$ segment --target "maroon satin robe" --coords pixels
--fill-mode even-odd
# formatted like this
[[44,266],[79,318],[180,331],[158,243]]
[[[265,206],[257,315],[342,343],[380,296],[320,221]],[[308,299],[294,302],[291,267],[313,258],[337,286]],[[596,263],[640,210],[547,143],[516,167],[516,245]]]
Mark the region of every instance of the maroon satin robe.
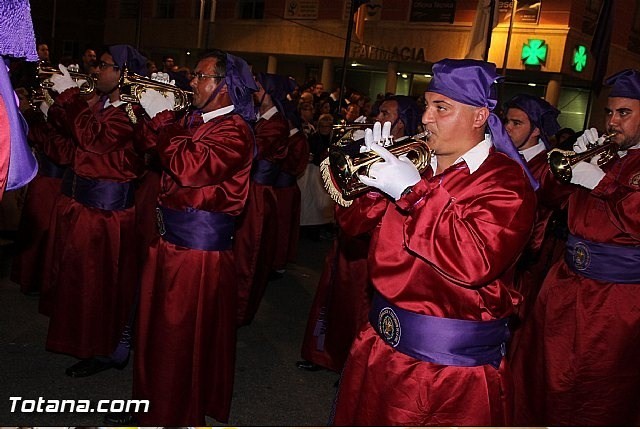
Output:
[[[555,236],[548,228],[554,209],[558,209],[554,203],[549,201],[545,197],[543,188],[540,188],[535,222],[531,238],[518,262],[514,280],[514,289],[522,295],[522,299],[516,309],[519,321],[510,343],[509,358],[518,346],[522,323],[526,320],[534,304],[543,281],[552,265],[562,256],[564,248],[564,242]],[[543,174],[548,169],[547,152],[543,151],[528,161],[527,165],[533,176],[540,182],[544,181]]]
[[[114,351],[130,313],[135,288],[138,282],[138,270],[135,254],[135,207],[117,211],[102,210],[88,207],[62,194],[57,201],[51,223],[52,240],[48,249],[45,264],[50,282],[48,286],[51,300],[43,303],[43,311],[50,310],[50,321],[46,345],[48,350],[84,358],[100,355],[108,355]],[[74,88],[59,94],[54,104],[63,107],[63,113],[53,107],[49,111],[50,120],[64,125],[76,144],[71,168],[78,175],[92,179],[130,182],[140,174],[143,164],[133,146],[133,126],[123,106],[103,108],[103,103],[99,102],[90,107],[79,95],[78,90]]]
[[301,201],[300,189],[295,178],[304,173],[309,159],[309,147],[305,133],[298,131],[294,134],[289,136],[287,154],[282,162],[281,171],[294,177],[292,186],[274,188],[277,200],[277,241],[275,249],[275,259],[272,267],[277,270],[284,269],[287,263],[295,261],[299,236]]
[[[640,421],[640,348],[637,341],[640,330],[640,296],[638,284],[622,284],[590,279],[574,272],[562,259],[554,265],[543,284],[529,323],[525,325],[520,347],[513,360],[514,379],[516,383],[516,425],[577,426],[635,426]],[[640,150],[634,148],[624,157],[605,168],[606,175],[593,191],[575,185],[568,201],[568,213],[569,229],[572,234],[596,242],[635,247],[640,247]]]
[[[151,424],[204,426],[206,414],[223,423],[228,420],[233,387],[236,343],[236,277],[233,250],[206,251],[177,246],[157,236],[149,249],[143,271],[138,325],[135,340],[133,398],[150,400],[150,412],[137,415],[139,423]],[[254,146],[251,128],[240,116],[233,114],[219,116],[192,130],[174,122],[173,111],[159,113],[148,125],[157,133],[157,149],[163,168],[159,201],[162,206],[179,210],[189,208],[238,216],[242,211],[247,198],[250,169]]]
[[[501,319],[511,315],[514,310],[512,291],[513,266],[530,236],[536,204],[535,194],[520,166],[506,156],[491,149],[489,156],[472,175],[464,162],[452,166],[439,175],[432,176],[429,168],[426,176],[413,187],[413,191],[394,204],[372,199],[360,201],[361,218],[356,229],[346,231],[353,234],[376,228],[372,237],[369,270],[374,288],[395,306],[421,314],[474,321]],[[400,353],[384,342],[367,323],[354,342],[344,369],[336,402],[334,424],[341,426],[359,425],[408,426],[509,426],[512,394],[508,366],[504,358],[498,370],[490,365],[471,367],[448,366],[421,361]]]
[[[239,220],[234,246],[234,252],[236,256],[237,274],[236,280],[238,295],[238,326],[247,325],[253,320],[265,291],[269,274],[273,267],[277,237],[277,199],[273,186],[261,184],[251,180],[249,194],[245,209]],[[257,154],[254,160],[266,160],[280,165],[287,154],[287,148],[289,129],[288,122],[281,113],[277,112],[270,119],[262,118],[254,126]]]
[[[367,322],[371,303],[372,291],[367,267],[370,244],[370,233],[366,233],[355,236],[349,235],[346,231],[353,228],[360,222],[367,222],[370,216],[380,215],[380,208],[386,206],[382,204],[374,211],[364,214],[359,210],[357,201],[348,208],[336,207],[336,219],[339,226],[338,235],[326,258],[322,274],[316,289],[313,303],[310,310],[301,351],[302,358],[311,362],[339,373],[342,371],[352,344],[363,324]],[[358,199],[374,199],[382,203],[387,200],[378,192],[371,192]],[[346,230],[341,225],[346,225]]]
[[[11,280],[20,285],[20,289],[24,293],[39,292],[42,288],[44,272],[43,268],[50,228],[50,224],[52,213],[55,203],[61,192],[61,178],[43,175],[41,167],[38,173],[29,184],[26,194],[16,241],[16,247],[12,263]],[[34,112],[28,112],[24,114],[29,124],[29,130],[28,139],[40,157],[47,157],[60,166],[70,165],[73,156],[74,148],[69,135],[63,135],[50,123],[46,122],[41,114]]]

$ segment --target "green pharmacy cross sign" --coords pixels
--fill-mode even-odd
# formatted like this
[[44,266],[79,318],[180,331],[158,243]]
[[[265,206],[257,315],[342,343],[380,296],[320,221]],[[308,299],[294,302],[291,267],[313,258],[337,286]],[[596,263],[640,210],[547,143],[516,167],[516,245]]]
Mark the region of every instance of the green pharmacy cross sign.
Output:
[[574,50],[572,62],[572,68],[577,72],[581,72],[585,69],[587,62],[587,48],[583,45],[577,45]]
[[544,40],[536,39],[529,39],[527,43],[523,44],[521,55],[521,60],[525,66],[537,66],[544,65],[546,61],[548,49],[548,46],[546,45]]

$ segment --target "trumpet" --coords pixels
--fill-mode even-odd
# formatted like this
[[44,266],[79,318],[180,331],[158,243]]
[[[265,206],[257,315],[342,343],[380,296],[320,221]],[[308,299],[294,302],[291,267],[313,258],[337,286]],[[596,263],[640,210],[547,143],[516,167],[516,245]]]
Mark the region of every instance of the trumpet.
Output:
[[590,149],[581,153],[577,153],[573,151],[567,151],[556,148],[549,151],[547,157],[551,172],[561,183],[570,183],[572,176],[572,167],[581,161],[590,159],[597,155],[601,155],[597,162],[598,166],[601,167],[612,161],[617,155],[619,145],[612,140],[617,133],[613,132],[608,134],[603,135],[604,141],[602,145]]
[[331,139],[333,145],[340,145],[344,146],[356,140],[354,135],[356,131],[361,130],[363,131],[368,128],[373,128],[374,124],[372,123],[355,123],[347,124],[343,122],[343,123],[333,125]]
[[[33,95],[37,98],[39,93],[43,93],[52,88],[53,84],[49,79],[54,75],[62,75],[62,72],[58,69],[54,67],[46,66],[39,64],[37,68],[37,78],[40,82],[41,91],[36,90]],[[90,75],[72,71],[67,72],[75,82],[78,83],[83,82],[79,85],[80,93],[86,95],[92,93],[95,89],[95,79]],[[40,96],[46,100],[46,96],[42,95]]]
[[[332,199],[338,204],[344,207],[350,206],[354,198],[369,191],[372,188],[364,184],[359,180],[358,175],[369,175],[370,169],[373,164],[382,161],[381,157],[373,152],[367,152],[354,155],[349,155],[339,147],[335,146],[329,151],[329,156],[322,161],[320,167],[324,186]],[[403,137],[387,148],[394,156],[405,155],[416,167],[420,173],[424,172],[430,163],[432,152],[427,145],[427,141],[431,133],[427,130],[413,136]]]
[[173,93],[175,97],[174,111],[180,111],[188,109],[191,103],[192,92],[184,90],[168,83],[163,83],[129,71],[125,67],[120,82],[120,100],[131,103],[139,103],[140,95],[147,89],[152,89],[164,94]]

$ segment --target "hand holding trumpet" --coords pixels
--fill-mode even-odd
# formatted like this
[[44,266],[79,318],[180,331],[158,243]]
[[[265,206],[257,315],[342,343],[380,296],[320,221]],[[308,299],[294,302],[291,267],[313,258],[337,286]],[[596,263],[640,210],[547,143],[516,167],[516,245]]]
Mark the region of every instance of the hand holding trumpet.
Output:
[[403,193],[406,189],[420,181],[421,177],[419,172],[415,165],[404,154],[397,157],[388,150],[382,145],[390,139],[390,132],[391,124],[387,121],[382,128],[379,121],[374,126],[373,130],[369,128],[365,130],[365,145],[368,150],[372,151],[381,157],[385,161],[375,163],[370,167],[368,176],[362,175],[358,176],[359,180],[365,185],[377,188],[397,200],[401,197]]

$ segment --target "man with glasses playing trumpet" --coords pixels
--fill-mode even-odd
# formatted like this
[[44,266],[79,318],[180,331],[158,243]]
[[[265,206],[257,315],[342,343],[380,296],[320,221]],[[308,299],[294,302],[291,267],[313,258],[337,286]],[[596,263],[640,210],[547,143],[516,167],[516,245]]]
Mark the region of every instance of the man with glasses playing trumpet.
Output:
[[[141,423],[176,425],[189,424],[204,425],[206,414],[221,422],[228,421],[234,374],[236,340],[236,277],[233,249],[236,219],[241,214],[247,199],[254,146],[253,132],[247,121],[255,119],[252,95],[258,88],[244,59],[217,50],[201,55],[191,82],[194,110],[182,118],[176,118],[172,93],[166,96],[151,88],[143,92],[140,101],[151,120],[144,123],[148,149],[157,152],[162,167],[161,186],[156,213],[158,234],[149,247],[142,274],[139,321],[136,333],[133,392],[134,399],[150,400],[149,412],[137,416]],[[129,423],[128,416],[110,416],[110,422],[116,424]]]
[[498,118],[491,112],[496,106],[493,84],[498,81],[495,65],[481,61],[445,59],[433,65],[433,78],[425,94],[426,109],[421,119],[429,135],[428,144],[435,154],[422,177],[412,162],[402,156],[398,158],[373,141],[371,129],[365,132],[366,145],[385,160],[371,165],[369,177],[361,176],[360,181],[387,194],[357,199],[362,220],[348,232],[353,234],[365,229],[373,230],[369,260],[370,278],[375,290],[368,324],[363,326],[352,347],[343,372],[336,401],[334,424],[341,426],[357,425],[420,426],[507,426],[511,424],[511,394],[509,372],[504,356],[509,335],[508,320],[514,309],[511,292],[514,265],[530,235],[536,203],[532,179]]
[[82,96],[78,87],[81,83],[73,79],[64,66],[60,66],[61,73],[51,75],[52,90],[58,93],[48,113],[50,122],[60,125],[71,137],[75,145],[72,160],[62,182],[62,194],[58,200],[52,216],[51,242],[45,262],[49,282],[44,284],[41,304],[50,309],[50,320],[46,346],[48,350],[71,355],[83,360],[66,369],[66,374],[73,377],[85,377],[113,367],[121,368],[126,364],[128,353],[116,359],[113,355],[127,323],[138,277],[138,269],[135,256],[136,243],[135,234],[134,181],[142,172],[144,166],[141,158],[134,148],[134,127],[119,95],[119,82],[121,73],[125,65],[132,69],[144,68],[146,59],[129,45],[112,45],[102,53],[96,79],[96,88],[104,95],[101,100],[90,106]]
[[[569,238],[564,259],[554,264],[543,285],[529,322],[525,325],[520,347],[513,361],[516,384],[516,424],[560,426],[616,426],[637,425],[640,406],[640,348],[637,341],[640,330],[640,221],[640,71],[628,69],[607,78],[606,84],[612,86],[605,110],[607,137],[600,137],[594,128],[586,130],[574,145],[573,164],[569,172],[572,185],[567,192]],[[613,151],[614,157],[606,164],[600,163],[605,146]],[[587,151],[593,144],[601,147]]]

